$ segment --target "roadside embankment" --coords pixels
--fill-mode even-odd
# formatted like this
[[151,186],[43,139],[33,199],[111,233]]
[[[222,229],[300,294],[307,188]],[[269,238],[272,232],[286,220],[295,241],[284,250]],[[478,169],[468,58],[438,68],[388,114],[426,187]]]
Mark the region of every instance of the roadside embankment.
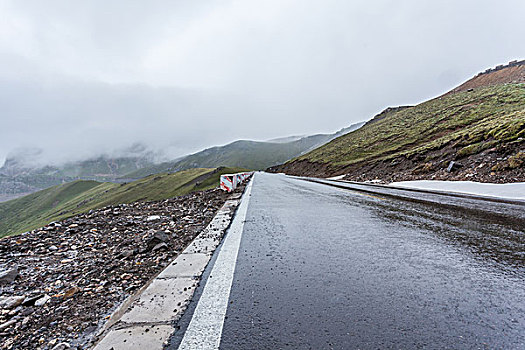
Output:
[[[54,349],[85,348],[93,336],[108,320],[121,303],[144,286],[186,248],[209,223],[230,195],[218,189],[193,193],[161,201],[131,203],[106,207],[51,224],[29,233],[0,239],[0,336],[2,340],[1,349]],[[243,192],[244,185],[236,191]]]

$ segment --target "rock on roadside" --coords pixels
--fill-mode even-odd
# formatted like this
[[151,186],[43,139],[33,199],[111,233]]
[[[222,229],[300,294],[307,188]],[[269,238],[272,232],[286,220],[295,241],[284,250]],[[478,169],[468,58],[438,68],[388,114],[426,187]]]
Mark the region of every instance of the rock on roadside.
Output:
[[6,283],[0,285],[0,349],[85,349],[98,328],[106,322],[112,311],[131,294],[141,288],[145,283],[173,260],[206,226],[230,195],[220,190],[209,190],[161,201],[132,203],[106,207],[70,218],[21,235],[0,239],[0,270],[11,271],[17,266],[16,272],[6,272]]

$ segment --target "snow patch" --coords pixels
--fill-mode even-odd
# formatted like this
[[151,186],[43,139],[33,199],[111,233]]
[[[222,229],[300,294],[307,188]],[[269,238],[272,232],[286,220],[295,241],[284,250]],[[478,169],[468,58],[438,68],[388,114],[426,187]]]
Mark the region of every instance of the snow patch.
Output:
[[418,181],[404,181],[391,183],[390,186],[394,186],[408,188],[434,190],[473,194],[477,195],[494,197],[512,199],[520,199],[525,200],[525,182],[517,183],[498,184],[490,183],[481,183],[469,181],[448,181],[426,180],[420,180]]
[[338,175],[340,176],[336,176],[327,178],[327,180],[341,180],[346,176],[344,175]]

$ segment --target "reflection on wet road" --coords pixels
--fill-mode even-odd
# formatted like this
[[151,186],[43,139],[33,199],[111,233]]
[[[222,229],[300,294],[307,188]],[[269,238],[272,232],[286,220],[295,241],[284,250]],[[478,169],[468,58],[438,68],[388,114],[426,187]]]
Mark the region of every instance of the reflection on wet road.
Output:
[[389,348],[492,348],[525,349],[525,239],[522,227],[465,211],[404,201],[386,196],[365,194],[283,176],[257,173],[255,177],[221,340],[221,349],[366,349]]

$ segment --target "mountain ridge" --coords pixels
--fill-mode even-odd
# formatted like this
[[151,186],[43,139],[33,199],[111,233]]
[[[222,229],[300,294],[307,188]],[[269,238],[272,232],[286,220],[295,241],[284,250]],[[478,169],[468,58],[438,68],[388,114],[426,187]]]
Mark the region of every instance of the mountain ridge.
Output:
[[109,181],[119,183],[135,180],[149,175],[166,172],[175,172],[186,169],[195,168],[211,168],[223,166],[238,167],[257,170],[261,170],[273,165],[279,164],[311,150],[350,130],[360,127],[363,123],[358,123],[342,129],[332,134],[319,134],[301,137],[296,140],[284,142],[238,140],[223,146],[214,146],[198,152],[171,160],[159,163],[155,162],[155,154],[138,143],[128,150],[128,156],[114,157],[105,155],[87,159],[83,161],[67,162],[61,165],[31,166],[31,163],[38,163],[39,150],[29,150],[17,157],[12,155],[8,158],[0,169],[0,202],[23,196],[45,188],[77,180]]
[[302,156],[297,157],[279,166],[271,167],[267,171],[280,172],[296,175],[325,177],[343,175],[349,180],[362,181],[376,180],[385,182],[422,179],[451,180],[470,180],[484,182],[510,182],[525,181],[524,167],[525,163],[525,85],[522,81],[525,70],[525,61],[516,61],[483,72],[445,94],[414,106],[387,108],[359,129],[336,139]]
[[262,170],[301,155],[333,139],[362,126],[365,122],[360,122],[341,129],[332,134],[318,134],[302,137],[296,140],[288,142],[257,141],[247,140],[238,140],[222,146],[214,146],[181,158],[172,162],[167,162],[147,168],[141,169],[125,175],[126,178],[138,178],[149,175],[156,172],[173,172],[198,167],[215,167],[219,166],[242,167],[254,170]]
[[455,93],[465,91],[476,88],[504,84],[509,84],[525,83],[525,60],[518,61],[517,59],[504,65],[498,65],[493,68],[489,68],[484,71],[479,73],[472,78],[461,84],[447,93]]

